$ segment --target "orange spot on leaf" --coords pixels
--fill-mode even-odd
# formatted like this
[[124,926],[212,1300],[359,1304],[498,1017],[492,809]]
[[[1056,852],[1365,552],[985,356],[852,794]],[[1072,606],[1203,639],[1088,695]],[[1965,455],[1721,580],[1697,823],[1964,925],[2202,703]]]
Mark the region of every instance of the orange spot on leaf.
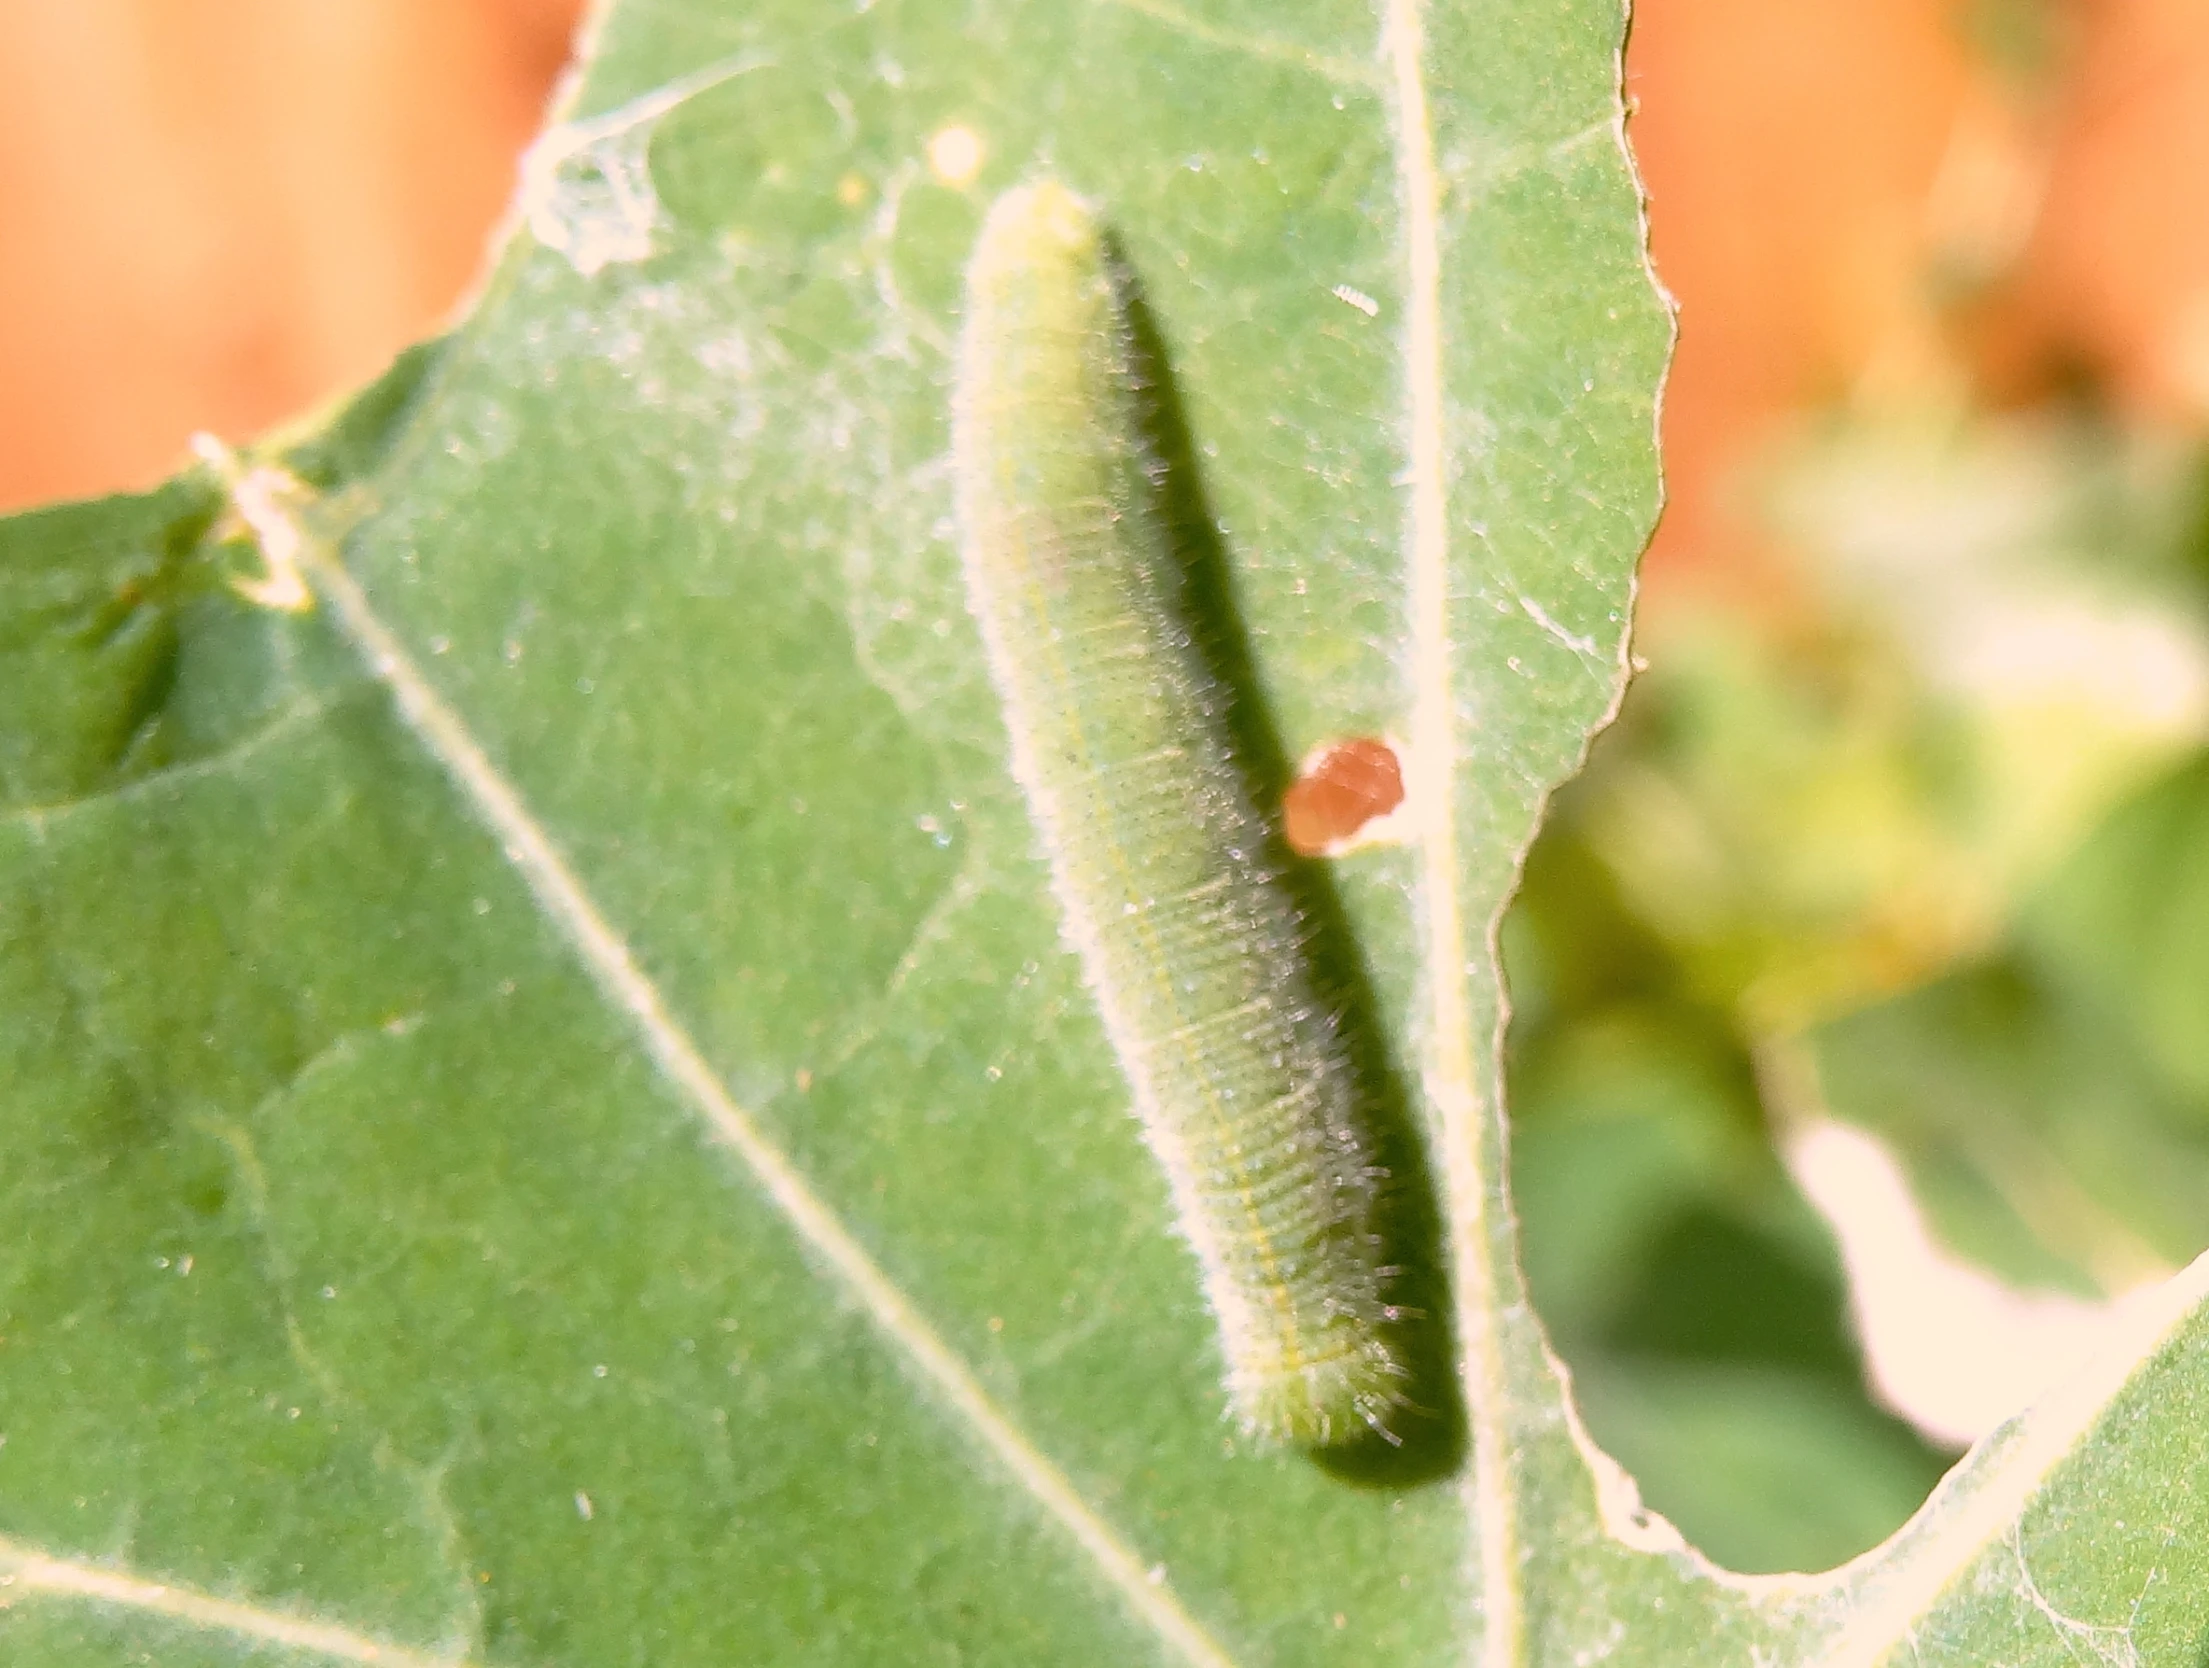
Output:
[[1338,851],[1370,822],[1398,808],[1405,795],[1400,761],[1390,744],[1375,738],[1359,737],[1328,743],[1309,757],[1285,795],[1283,808],[1286,840],[1301,855],[1325,855]]

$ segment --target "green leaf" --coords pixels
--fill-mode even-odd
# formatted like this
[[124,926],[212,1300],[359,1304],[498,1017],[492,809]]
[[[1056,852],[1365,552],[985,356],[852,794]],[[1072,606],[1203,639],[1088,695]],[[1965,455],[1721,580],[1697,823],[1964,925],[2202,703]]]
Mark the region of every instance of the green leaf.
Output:
[[[745,1663],[1863,1661],[1906,1640],[1935,1660],[2072,1660],[2078,1650],[2198,1651],[2203,1344],[2195,1283],[2171,1287],[2126,1352],[1983,1453],[1890,1555],[1836,1579],[1763,1586],[1718,1577],[1634,1510],[1624,1482],[1579,1440],[1519,1284],[1502,1186],[1492,934],[1537,810],[1618,692],[1631,564],[1654,512],[1653,402],[1667,339],[1620,134],[1615,7],[1511,0],[1370,15],[1339,6],[750,9],[669,0],[608,13],[574,108],[533,153],[518,232],[474,316],[273,466],[211,463],[161,494],[23,517],[0,530],[6,820],[0,831],[0,1063],[11,1107],[0,1166],[0,1643],[19,1662]],[[1434,1304],[1464,1363],[1401,1459],[1249,1455],[1222,1422],[1212,1328],[1090,1002],[1064,949],[959,585],[944,454],[959,271],[988,198],[1043,161],[1108,208],[1157,315],[1280,754],[1341,733],[1393,733],[1410,748],[1419,838],[1341,860],[1328,881],[1373,991],[1358,1020],[1405,1090],[1451,1255]]]

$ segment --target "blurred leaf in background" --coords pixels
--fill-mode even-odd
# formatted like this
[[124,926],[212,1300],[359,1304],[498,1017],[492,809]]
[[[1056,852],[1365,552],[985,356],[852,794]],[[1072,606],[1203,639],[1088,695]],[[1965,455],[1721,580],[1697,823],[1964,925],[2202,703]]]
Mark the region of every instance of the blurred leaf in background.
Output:
[[[2184,284],[2209,285],[2209,259],[2148,222],[2119,228],[2144,257],[2127,302],[2074,257],[2083,224],[2110,224],[2079,179],[2191,166],[2184,146],[2111,153],[2111,77],[2131,65],[2126,120],[2159,132],[2162,106],[2209,71],[2209,36],[2151,3],[2097,12],[2006,0],[1933,20],[1930,8],[1873,8],[1857,37],[1814,52],[1815,17],[1689,19],[1647,11],[1643,64],[1758,62],[1773,79],[1715,121],[1753,122],[1764,103],[1778,157],[1695,148],[1661,109],[1645,134],[1660,264],[1683,296],[1685,329],[1668,410],[1668,460],[1725,452],[1724,466],[1688,474],[1651,558],[1637,650],[1647,666],[1535,845],[1507,931],[1514,1166],[1531,1285],[1597,1434],[1694,1541],[1736,1568],[1818,1567],[1859,1552],[1908,1515],[1966,1434],[1930,1405],[1908,1407],[1923,1435],[1867,1391],[1860,1327],[1884,1394],[1906,1403],[1862,1275],[1853,1294],[1831,1231],[1784,1162],[1830,1116],[1877,1136],[1905,1173],[1938,1255],[1986,1271],[1989,1302],[2013,1297],[2020,1350],[2192,1257],[2209,1230],[2209,547],[2198,413],[2187,392]],[[1870,104],[1846,129],[1862,158],[1823,163],[1771,115],[1781,99],[1854,69]],[[1744,275],[1717,256],[1814,248],[1847,286],[1696,310]],[[1733,190],[1731,242],[1666,219],[1673,184],[1705,206]],[[1905,1227],[1836,1221],[1844,1242],[1899,1244]],[[1819,215],[1792,245],[1790,188]],[[1829,165],[1848,190],[1804,190]]]

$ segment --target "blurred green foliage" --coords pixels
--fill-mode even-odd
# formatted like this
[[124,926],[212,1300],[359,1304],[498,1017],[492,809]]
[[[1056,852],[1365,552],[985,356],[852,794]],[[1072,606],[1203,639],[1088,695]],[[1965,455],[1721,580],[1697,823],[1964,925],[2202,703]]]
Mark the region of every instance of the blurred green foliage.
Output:
[[[1740,1570],[1828,1567],[1874,1544],[1913,1510],[1950,1459],[1867,1393],[1832,1237],[1774,1154],[1790,1118],[1830,1114],[1878,1134],[1903,1163],[1935,1231],[1953,1250],[2015,1285],[2102,1296],[2171,1270],[2209,1242],[2209,524],[2194,450],[2085,419],[1935,421],[1842,420],[1800,441],[1769,479],[1770,523],[1794,560],[1780,591],[1751,607],[1658,607],[1638,644],[1649,665],[1582,776],[1559,796],[1506,926],[1515,1181],[1531,1288],[1597,1436],[1695,1543]],[[1817,1106],[1791,1105],[1769,1063],[1780,1048],[1812,1061]]]

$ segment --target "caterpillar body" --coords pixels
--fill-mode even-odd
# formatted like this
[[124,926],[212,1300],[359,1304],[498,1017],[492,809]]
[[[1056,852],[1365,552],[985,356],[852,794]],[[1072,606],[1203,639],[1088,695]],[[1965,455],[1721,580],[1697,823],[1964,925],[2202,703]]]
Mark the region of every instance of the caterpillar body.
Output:
[[1187,602],[1180,554],[1158,504],[1162,465],[1147,437],[1123,274],[1089,205],[1046,178],[1008,192],[990,210],[968,269],[953,410],[955,484],[965,582],[1011,737],[1013,766],[1045,848],[1061,913],[1201,1271],[1222,1344],[1230,1409],[1262,1442],[1320,1446],[1379,1430],[1401,1395],[1374,1222],[1377,1182],[1352,1070],[1318,986],[1293,898],[1268,856],[1270,830],[1235,754],[1226,690],[1210,670]]

